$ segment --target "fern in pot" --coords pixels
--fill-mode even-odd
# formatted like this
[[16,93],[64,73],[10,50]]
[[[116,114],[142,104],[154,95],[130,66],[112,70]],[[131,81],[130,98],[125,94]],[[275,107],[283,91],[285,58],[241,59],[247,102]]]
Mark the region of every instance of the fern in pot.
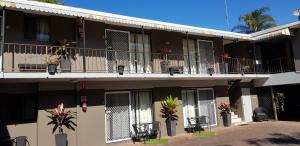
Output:
[[161,103],[162,108],[161,108],[160,112],[163,114],[161,116],[166,119],[167,132],[168,136],[175,136],[176,134],[176,122],[178,119],[178,115],[176,114],[178,111],[176,109],[178,105],[178,97],[174,97],[170,95],[171,96],[167,96]]
[[76,119],[76,112],[68,111],[65,112],[64,106],[62,102],[61,104],[58,104],[54,111],[45,111],[51,114],[48,116],[47,116],[51,121],[47,124],[49,125],[53,125],[53,129],[52,131],[53,135],[58,129],[58,134],[55,134],[56,146],[67,146],[67,134],[64,133],[64,127],[71,130],[75,131],[75,127],[78,125],[71,120]]

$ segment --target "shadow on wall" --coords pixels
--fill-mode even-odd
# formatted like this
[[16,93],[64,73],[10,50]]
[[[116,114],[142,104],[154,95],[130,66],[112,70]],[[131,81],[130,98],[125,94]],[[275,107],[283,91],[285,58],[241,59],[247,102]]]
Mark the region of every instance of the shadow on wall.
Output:
[[282,146],[291,145],[299,145],[300,143],[300,133],[286,134],[276,133],[272,133],[274,134],[270,134],[270,137],[260,139],[258,138],[246,140],[247,143],[251,145],[259,146],[272,145],[278,145]]

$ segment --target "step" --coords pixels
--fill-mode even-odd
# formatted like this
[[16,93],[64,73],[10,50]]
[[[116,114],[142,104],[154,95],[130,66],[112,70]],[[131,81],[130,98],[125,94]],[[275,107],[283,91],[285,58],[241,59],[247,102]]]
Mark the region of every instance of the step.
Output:
[[231,115],[231,118],[234,119],[239,118],[238,115]]
[[232,119],[232,123],[238,123],[242,122],[242,119],[240,118],[234,118],[236,119]]

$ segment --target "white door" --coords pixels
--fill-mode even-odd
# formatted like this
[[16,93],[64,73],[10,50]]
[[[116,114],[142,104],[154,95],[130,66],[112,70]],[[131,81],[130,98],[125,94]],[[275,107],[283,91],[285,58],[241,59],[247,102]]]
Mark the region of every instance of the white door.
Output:
[[106,93],[105,94],[105,114],[106,122],[105,120],[106,128],[106,142],[109,143],[123,140],[131,138],[130,137],[130,124],[131,126],[130,117],[130,92],[108,92]]
[[253,120],[252,121],[252,116],[253,114],[251,101],[250,88],[243,88],[241,89],[242,91],[242,102],[243,106],[244,120],[246,122],[252,122]]
[[196,107],[195,92],[194,90],[183,90],[182,93],[183,110],[184,126],[186,129],[189,125],[187,119],[188,118],[196,117],[196,109],[197,109]]
[[216,108],[214,96],[214,92],[213,89],[199,89],[197,90],[198,94],[198,97],[199,113],[200,116],[206,116],[208,121],[207,122],[212,126],[213,126],[217,125]]

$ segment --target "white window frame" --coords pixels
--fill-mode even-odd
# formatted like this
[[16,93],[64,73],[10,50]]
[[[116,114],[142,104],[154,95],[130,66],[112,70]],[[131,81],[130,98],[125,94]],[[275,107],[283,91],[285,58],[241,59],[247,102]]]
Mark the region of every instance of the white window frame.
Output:
[[[201,115],[200,104],[199,90],[200,91],[211,90],[212,92],[213,101],[214,107],[213,107],[215,112],[214,114],[215,118],[215,122],[217,123],[209,125],[212,126],[216,126],[218,125],[217,116],[216,102],[214,90],[213,88],[199,88],[195,89],[197,90],[197,97],[198,111],[199,115]],[[206,127],[208,126],[204,126],[202,127]]]

